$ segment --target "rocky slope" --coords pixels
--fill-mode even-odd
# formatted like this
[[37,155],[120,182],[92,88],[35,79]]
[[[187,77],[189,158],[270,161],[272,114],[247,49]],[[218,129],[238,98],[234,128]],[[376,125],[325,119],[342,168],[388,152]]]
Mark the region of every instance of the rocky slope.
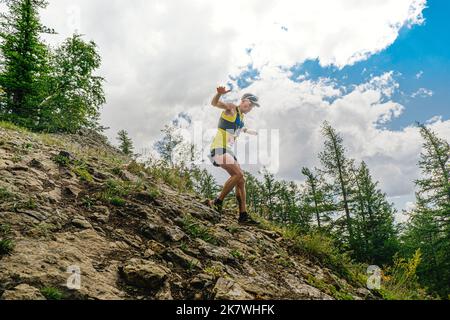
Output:
[[[228,209],[218,224],[216,213],[203,204],[198,196],[191,194],[181,194],[123,156],[100,136],[90,132],[79,135],[42,135],[0,127],[0,239],[3,246],[0,252],[0,299],[40,299],[60,297],[68,299],[331,299],[342,297],[357,299],[372,298],[371,292],[349,283],[326,268],[321,267],[292,250],[292,244],[276,232],[255,227],[238,225],[235,220],[236,213]],[[68,278],[72,280],[80,279],[79,288],[67,287]]]

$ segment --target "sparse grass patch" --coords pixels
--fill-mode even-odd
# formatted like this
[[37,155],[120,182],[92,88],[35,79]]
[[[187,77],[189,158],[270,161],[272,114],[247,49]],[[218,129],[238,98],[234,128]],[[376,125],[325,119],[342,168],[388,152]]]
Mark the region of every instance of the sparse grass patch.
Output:
[[113,196],[108,198],[109,203],[115,206],[116,206],[120,207],[125,205],[126,202],[127,201],[122,198],[115,196]]
[[23,143],[21,146],[20,150],[19,150],[22,155],[28,154],[33,148],[33,144],[28,142],[29,143]]
[[188,248],[186,242],[182,241],[179,248],[183,251],[186,251]]
[[14,195],[9,191],[5,188],[0,188],[0,201],[6,201],[14,199]]
[[30,209],[32,210],[37,208],[37,205],[34,199],[33,198],[29,198],[24,204],[24,206],[26,209]]
[[180,192],[187,192],[192,191],[192,182],[186,170],[182,170],[184,169],[176,166],[172,167],[162,162],[155,162],[144,168],[144,169],[147,174],[156,178],[164,182]]
[[42,133],[38,135],[42,143],[44,144],[58,147],[63,148],[65,147],[64,143],[61,140],[61,138],[58,138],[50,134],[44,133]]
[[14,244],[13,240],[9,239],[0,239],[0,255],[8,254],[13,251],[15,245]]
[[0,127],[5,129],[12,130],[24,133],[28,133],[31,132],[27,129],[23,127],[18,126],[10,122],[6,121],[0,121]]
[[87,208],[88,209],[90,209],[94,204],[95,200],[88,196],[85,196],[81,201],[83,206]]
[[48,300],[61,300],[64,298],[64,294],[58,289],[53,287],[45,287],[40,290],[40,291],[45,297]]
[[189,259],[187,268],[188,272],[191,272],[198,266],[199,262],[198,260],[190,260]]
[[14,205],[12,209],[15,211],[22,209],[24,209],[33,210],[37,208],[37,205],[35,199],[31,198],[30,198],[26,201],[22,202],[18,202],[14,203]]
[[224,273],[222,268],[220,266],[216,265],[210,265],[212,266],[205,267],[203,270],[203,272],[212,276],[215,278],[219,278],[223,276]]
[[34,227],[34,229],[38,236],[49,237],[51,233],[52,233],[57,230],[57,226],[56,226],[53,224],[42,222],[40,223]]
[[245,258],[244,254],[242,254],[239,250],[235,249],[234,249],[229,253],[236,259],[241,261],[246,259]]
[[93,182],[94,180],[92,176],[88,171],[85,166],[83,166],[79,165],[74,168],[73,171],[79,178],[81,181],[88,182]]
[[66,156],[58,154],[59,155],[57,155],[53,157],[52,158],[53,161],[62,167],[68,167],[70,164],[70,159]]
[[183,219],[183,227],[186,232],[191,236],[195,238],[199,238],[205,241],[214,245],[218,245],[218,239],[213,236],[210,232],[208,228],[202,225],[198,220],[193,217],[189,215],[185,215]]
[[128,164],[127,169],[129,172],[135,175],[142,177],[143,175],[144,167],[143,165],[136,162],[137,161],[133,161]]
[[280,265],[287,268],[294,267],[295,265],[292,261],[288,259],[283,257],[278,257],[280,258],[277,258],[276,262]]
[[148,193],[149,195],[152,199],[156,199],[157,198],[161,195],[159,190],[155,188],[150,188],[150,190],[148,190]]
[[116,206],[121,206],[125,205],[126,201],[124,198],[128,196],[133,192],[136,192],[142,190],[144,186],[142,181],[135,183],[119,180],[114,179],[110,179],[105,183],[105,188],[101,196],[102,200],[110,203]]
[[113,167],[111,170],[111,172],[115,175],[119,176],[121,173],[121,168],[116,166],[117,167]]
[[336,289],[334,285],[326,283],[326,282],[320,279],[316,278],[312,276],[308,276],[308,283],[329,295],[333,297],[337,300],[354,300],[354,297],[349,293],[341,289],[341,290]]
[[23,157],[21,155],[15,154],[11,159],[12,162],[16,164],[17,163],[21,162],[23,159]]
[[239,231],[239,227],[235,225],[229,225],[231,226],[227,226],[225,229],[230,233],[233,234],[233,235]]
[[11,229],[9,225],[0,225],[0,255],[10,254],[13,250],[15,245],[13,241],[10,237]]
[[365,283],[361,283],[362,278],[360,275],[361,269],[356,263],[352,261],[348,254],[339,252],[332,239],[328,236],[319,232],[304,233],[300,228],[291,226],[281,226],[258,217],[257,219],[260,221],[263,228],[280,233],[285,239],[290,240],[294,243],[293,249],[298,253],[304,255],[309,259],[327,266],[332,269],[338,274],[349,281],[351,283],[358,286],[365,286]]

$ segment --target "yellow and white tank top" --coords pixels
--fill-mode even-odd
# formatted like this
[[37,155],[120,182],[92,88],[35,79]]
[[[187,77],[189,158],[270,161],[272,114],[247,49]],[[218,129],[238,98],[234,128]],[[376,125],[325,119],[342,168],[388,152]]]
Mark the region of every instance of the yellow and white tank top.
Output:
[[241,131],[244,127],[244,121],[243,123],[244,116],[241,112],[237,106],[236,111],[233,116],[229,116],[223,111],[219,120],[218,131],[211,145],[211,150],[218,148],[232,148]]

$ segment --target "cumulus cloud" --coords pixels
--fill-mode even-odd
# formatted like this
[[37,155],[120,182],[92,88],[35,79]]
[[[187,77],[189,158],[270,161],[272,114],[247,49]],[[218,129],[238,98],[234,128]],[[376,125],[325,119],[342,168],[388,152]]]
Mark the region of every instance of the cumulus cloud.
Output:
[[135,0],[127,3],[117,0],[51,0],[48,9],[42,13],[45,24],[56,29],[60,35],[48,37],[48,41],[56,44],[76,30],[97,43],[103,59],[101,73],[108,81],[106,88],[108,102],[102,115],[103,124],[111,127],[111,137],[121,128],[127,128],[138,145],[144,145],[158,134],[158,128],[179,112],[188,108],[201,106],[206,103],[217,84],[224,83],[229,75],[237,75],[251,62],[257,70],[267,66],[288,66],[310,59],[318,58],[322,65],[334,64],[341,67],[363,59],[385,48],[395,40],[401,27],[423,23],[422,11],[425,6],[425,0],[377,0],[361,1],[347,0],[333,1],[321,0],[310,2],[265,0],[229,1],[225,4],[204,0],[188,1]]

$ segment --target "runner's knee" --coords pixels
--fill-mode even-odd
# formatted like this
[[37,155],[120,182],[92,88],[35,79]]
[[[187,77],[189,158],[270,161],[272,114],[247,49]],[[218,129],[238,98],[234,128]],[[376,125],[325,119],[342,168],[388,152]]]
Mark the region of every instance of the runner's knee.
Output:
[[235,176],[238,181],[238,183],[243,183],[240,181],[245,181],[245,179],[244,175],[242,171],[240,171],[236,173]]

